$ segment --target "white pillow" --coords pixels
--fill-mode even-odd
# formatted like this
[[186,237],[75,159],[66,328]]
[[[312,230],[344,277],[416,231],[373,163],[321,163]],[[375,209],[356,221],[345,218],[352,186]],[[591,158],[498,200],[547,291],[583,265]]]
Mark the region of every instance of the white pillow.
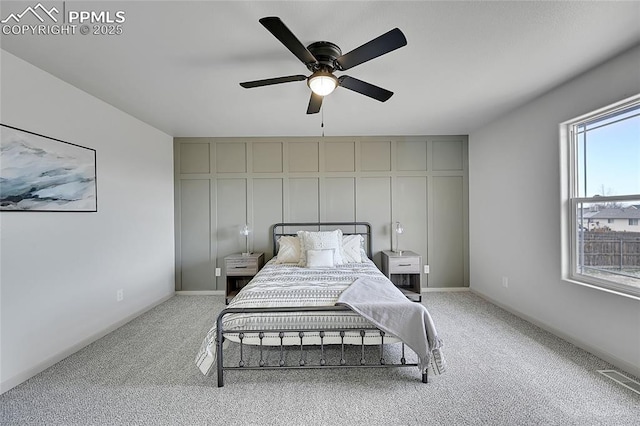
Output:
[[347,235],[343,236],[342,253],[344,263],[362,263],[362,245],[364,241],[363,236],[359,235]]
[[310,268],[334,268],[334,255],[335,249],[312,249],[307,251],[307,259],[306,266]]
[[299,266],[306,266],[306,254],[308,250],[335,249],[333,250],[334,260],[334,265],[339,265],[343,264],[341,253],[342,241],[342,230],[336,230],[334,231],[320,231],[316,232],[304,231],[298,231],[297,235],[300,239],[301,254],[299,263]]
[[278,240],[279,247],[277,257],[275,262],[279,264],[286,263],[299,263],[300,259],[301,253],[300,239],[295,236],[281,236]]

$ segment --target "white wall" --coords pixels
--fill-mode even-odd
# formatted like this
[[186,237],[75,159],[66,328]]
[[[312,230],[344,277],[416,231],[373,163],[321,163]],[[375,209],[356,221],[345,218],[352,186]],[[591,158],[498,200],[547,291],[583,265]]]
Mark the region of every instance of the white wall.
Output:
[[[168,297],[174,294],[174,247],[172,138],[165,134],[4,51],[1,51],[1,123],[13,126],[97,150],[98,213],[0,212],[1,227],[0,280],[1,331],[0,338],[0,391],[4,392]],[[117,289],[124,289],[124,301],[116,302]]]
[[[640,45],[633,49],[553,90],[541,97],[472,133],[469,140],[470,182],[470,249],[471,289],[551,331],[636,375],[640,375],[640,301],[608,293],[561,280],[559,123],[631,96],[640,92]],[[508,288],[502,287],[502,277],[508,277]],[[500,226],[495,226],[495,218],[500,218]]]

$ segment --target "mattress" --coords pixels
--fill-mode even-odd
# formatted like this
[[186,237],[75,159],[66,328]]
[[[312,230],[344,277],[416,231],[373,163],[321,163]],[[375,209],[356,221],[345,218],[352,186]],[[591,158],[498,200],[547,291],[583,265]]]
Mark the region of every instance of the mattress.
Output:
[[[334,306],[343,290],[359,278],[389,281],[367,257],[362,263],[349,263],[329,268],[315,268],[301,267],[294,264],[277,264],[273,258],[259,272],[238,294],[229,304],[229,308],[288,307]],[[241,331],[252,330],[264,331],[262,345],[301,345],[298,330],[305,330],[304,345],[335,344],[363,344],[368,345],[399,342],[394,336],[386,335],[382,339],[379,331],[368,321],[351,310],[330,312],[233,313],[225,316],[222,322],[226,340],[240,342],[239,335]],[[196,364],[205,375],[215,362],[216,336],[215,325],[208,333],[203,342],[196,358]],[[242,344],[257,345],[261,343],[257,333],[243,333]],[[282,339],[278,332],[289,330]],[[325,332],[321,340],[320,329]],[[344,331],[344,336],[340,336],[340,331]],[[361,330],[366,330],[363,337]]]

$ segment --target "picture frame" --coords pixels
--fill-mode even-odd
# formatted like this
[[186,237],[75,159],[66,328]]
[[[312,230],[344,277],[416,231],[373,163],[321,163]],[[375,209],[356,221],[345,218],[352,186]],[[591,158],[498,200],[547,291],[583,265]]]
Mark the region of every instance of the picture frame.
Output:
[[97,189],[96,150],[4,124],[0,124],[0,212],[97,212]]

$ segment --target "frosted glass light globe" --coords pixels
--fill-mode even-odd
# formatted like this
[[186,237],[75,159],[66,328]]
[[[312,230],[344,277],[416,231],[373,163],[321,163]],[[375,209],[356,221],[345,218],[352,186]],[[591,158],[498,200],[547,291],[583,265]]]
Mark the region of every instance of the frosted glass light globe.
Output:
[[333,92],[337,85],[337,79],[333,75],[329,74],[320,74],[316,73],[309,78],[308,83],[309,86],[313,92],[320,96],[325,96]]

